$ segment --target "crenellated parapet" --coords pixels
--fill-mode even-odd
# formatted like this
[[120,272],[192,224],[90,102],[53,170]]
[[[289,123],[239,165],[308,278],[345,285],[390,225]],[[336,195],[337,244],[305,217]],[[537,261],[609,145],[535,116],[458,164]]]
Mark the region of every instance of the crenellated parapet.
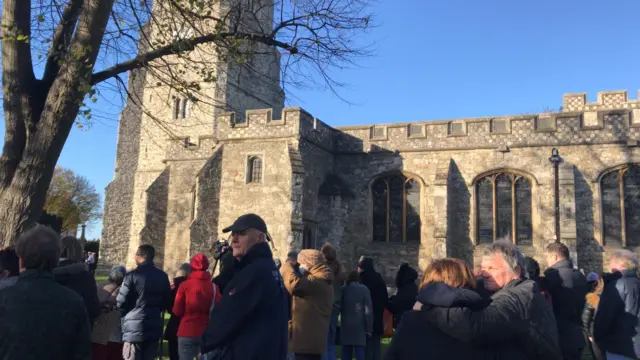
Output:
[[289,137],[300,137],[321,147],[332,152],[336,130],[325,123],[315,118],[302,108],[296,107],[284,108],[280,114],[271,109],[247,110],[243,118],[234,112],[224,113],[218,117],[218,140],[223,141],[259,139],[273,139]]
[[586,94],[569,94],[564,96],[564,106],[560,112],[513,116],[506,116],[419,122],[339,127],[335,143],[335,151],[349,153],[356,152],[446,150],[465,149],[493,149],[505,151],[510,147],[576,145],[585,144],[624,143],[634,147],[640,139],[640,100],[628,100],[626,91],[599,92],[597,103],[586,103]]

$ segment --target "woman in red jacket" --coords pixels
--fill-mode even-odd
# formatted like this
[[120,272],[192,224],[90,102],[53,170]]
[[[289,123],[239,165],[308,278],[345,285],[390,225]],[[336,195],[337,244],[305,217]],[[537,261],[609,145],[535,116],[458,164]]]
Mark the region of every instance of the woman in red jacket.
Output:
[[177,333],[178,339],[178,345],[180,360],[192,360],[196,357],[200,350],[201,337],[209,322],[209,314],[213,304],[217,303],[220,299],[221,295],[217,286],[211,282],[211,275],[207,270],[209,266],[208,258],[203,254],[195,254],[190,263],[192,271],[186,280],[179,286],[172,311],[172,313],[181,318]]

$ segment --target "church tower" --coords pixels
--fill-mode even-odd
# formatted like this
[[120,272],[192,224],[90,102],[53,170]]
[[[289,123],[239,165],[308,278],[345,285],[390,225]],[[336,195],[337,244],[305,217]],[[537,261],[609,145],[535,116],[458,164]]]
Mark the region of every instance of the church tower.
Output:
[[[177,247],[165,242],[166,237],[180,238],[182,234],[168,234],[167,213],[174,206],[183,205],[192,208],[195,191],[195,180],[205,161],[212,155],[217,143],[219,123],[226,113],[234,113],[236,123],[244,123],[246,110],[272,108],[274,117],[281,114],[284,104],[284,95],[280,85],[280,57],[276,49],[262,44],[229,42],[218,48],[212,44],[199,45],[191,52],[178,56],[169,56],[153,62],[147,68],[130,72],[128,89],[130,96],[120,117],[114,180],[106,187],[102,239],[103,259],[106,264],[123,264],[131,267],[136,248],[143,243],[152,243],[157,249],[160,266],[166,257],[172,263],[182,261],[185,255],[165,254],[165,249]],[[159,43],[169,44],[211,33],[214,23],[205,21],[194,23],[177,18],[170,1],[156,1],[153,9],[155,21],[145,25],[140,37],[139,54],[144,53]],[[212,2],[206,16],[225,20],[226,26],[234,31],[246,33],[269,33],[273,25],[274,8],[272,0],[225,0]],[[185,228],[189,229],[189,221],[183,219]],[[179,183],[184,189],[171,188]],[[175,172],[169,175],[173,166]]]

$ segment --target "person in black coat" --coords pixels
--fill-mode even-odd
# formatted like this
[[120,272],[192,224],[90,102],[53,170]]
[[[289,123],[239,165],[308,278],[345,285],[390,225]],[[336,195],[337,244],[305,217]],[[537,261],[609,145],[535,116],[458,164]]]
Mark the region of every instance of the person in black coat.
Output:
[[579,360],[585,345],[582,329],[582,314],[589,289],[586,278],[579,270],[574,268],[570,258],[569,249],[562,243],[551,243],[546,250],[546,256],[549,267],[545,271],[541,283],[542,288],[549,292],[551,296],[554,313],[557,323],[561,348],[564,360]]
[[97,285],[94,277],[87,266],[83,261],[83,250],[81,244],[76,238],[68,236],[61,239],[61,256],[57,267],[53,270],[54,278],[59,284],[72,290],[79,294],[83,299],[89,318],[90,326],[93,326],[95,319],[101,314],[101,308],[97,290]]
[[135,259],[138,267],[126,275],[117,297],[117,304],[121,312],[124,347],[123,351],[136,359],[152,359],[156,356],[158,348],[158,342],[162,336],[163,319],[160,314],[168,308],[171,301],[171,291],[168,276],[154,265],[155,249],[150,245],[141,245],[137,250]]
[[52,272],[59,260],[60,252],[60,241],[58,235],[48,227],[39,225],[24,233],[16,242],[16,251],[21,260],[21,271],[18,282],[11,287],[0,291],[0,359],[15,360],[88,360],[91,356],[91,331],[85,306],[81,297],[76,292],[62,286],[55,281]]
[[387,304],[388,298],[388,293],[386,285],[381,275],[375,271],[372,258],[362,256],[357,267],[360,274],[360,282],[369,289],[371,297],[373,310],[373,332],[367,340],[366,355],[366,360],[377,360],[381,359],[381,339],[384,331],[383,316],[384,310]]
[[178,345],[178,340],[177,333],[181,318],[172,313],[173,304],[180,284],[186,280],[191,271],[190,264],[184,262],[180,267],[171,285],[171,301],[168,307],[168,310],[171,315],[169,320],[165,328],[164,339],[167,340],[170,360],[179,360]]
[[408,263],[403,263],[398,270],[395,281],[397,289],[396,295],[390,297],[387,307],[394,317],[394,327],[396,329],[404,313],[412,309],[416,301],[416,297],[418,293],[418,287],[416,283],[418,276],[417,271],[411,267],[410,267]]
[[640,358],[640,280],[637,274],[639,264],[637,255],[628,250],[618,250],[611,255],[609,266],[615,277],[605,279],[605,285],[595,315],[593,326],[594,341],[607,353],[607,358],[623,358],[636,359]]
[[[466,307],[475,310],[483,309],[489,302],[472,290],[475,285],[475,280],[469,268],[460,259],[446,259],[434,260],[425,271],[421,286],[434,285],[430,290],[419,296],[420,302],[415,304],[415,310],[410,310],[404,314],[402,321],[394,334],[384,360],[424,360],[427,353],[430,360],[469,359],[483,359],[488,358],[489,352],[474,344],[461,341],[445,333],[436,327],[429,318],[436,316],[443,316],[442,312],[434,311],[434,308]],[[447,322],[446,318],[439,321]]]
[[276,267],[270,247],[266,240],[267,228],[263,220],[255,214],[248,214],[239,217],[230,227],[223,229],[225,233],[231,231],[233,256],[240,259],[234,275],[222,293],[222,297],[211,312],[209,324],[202,337],[201,352],[207,356],[216,353],[216,360],[244,359],[283,360],[287,357],[288,321],[288,310],[287,293],[281,276]]

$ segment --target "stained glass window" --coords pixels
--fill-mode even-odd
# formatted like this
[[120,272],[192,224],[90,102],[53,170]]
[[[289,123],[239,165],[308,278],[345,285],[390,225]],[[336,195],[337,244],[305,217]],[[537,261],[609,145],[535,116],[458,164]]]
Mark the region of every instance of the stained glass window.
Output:
[[616,169],[602,176],[600,181],[602,204],[603,232],[603,240],[606,245],[629,246],[640,246],[640,166],[636,165],[628,165]]
[[377,242],[419,242],[421,229],[420,210],[420,184],[417,180],[409,178],[401,174],[395,174],[376,179],[372,185],[373,211],[373,240]]
[[528,179],[514,173],[506,172],[498,172],[486,176],[476,181],[476,205],[477,243],[490,243],[500,238],[508,238],[518,244],[525,245],[532,243],[532,225],[531,185]]

